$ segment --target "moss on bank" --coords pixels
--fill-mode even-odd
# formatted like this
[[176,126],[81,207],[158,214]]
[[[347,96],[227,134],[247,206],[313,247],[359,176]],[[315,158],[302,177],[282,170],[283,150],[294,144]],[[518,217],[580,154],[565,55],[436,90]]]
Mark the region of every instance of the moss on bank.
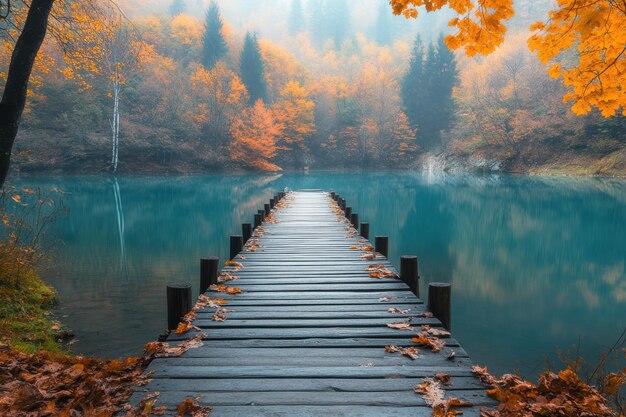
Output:
[[20,274],[19,284],[15,285],[0,277],[0,342],[11,346],[15,349],[27,353],[31,353],[41,350],[56,353],[67,353],[61,344],[57,340],[57,333],[61,326],[52,317],[51,312],[56,300],[56,294],[54,290],[44,283],[34,270]]

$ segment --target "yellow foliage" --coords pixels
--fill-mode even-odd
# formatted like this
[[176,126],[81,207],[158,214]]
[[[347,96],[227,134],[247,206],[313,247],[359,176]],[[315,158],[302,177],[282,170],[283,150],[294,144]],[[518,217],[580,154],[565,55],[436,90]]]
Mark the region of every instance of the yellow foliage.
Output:
[[172,19],[171,24],[170,31],[172,38],[176,43],[187,46],[198,45],[200,44],[203,29],[201,21],[187,14],[179,14]]
[[[606,117],[615,116],[620,110],[626,116],[626,7],[623,1],[607,0],[558,0],[554,10],[550,11],[546,22],[535,22],[530,28],[532,35],[528,40],[528,45],[544,64],[553,63],[547,70],[550,77],[563,79],[563,84],[569,89],[563,98],[564,102],[573,102],[572,111],[579,115],[587,114],[596,108]],[[446,37],[446,43],[452,49],[464,48],[468,56],[491,53],[503,42],[506,29],[503,22],[514,15],[512,0],[390,0],[394,13],[409,18],[417,18],[419,7],[423,6],[427,12],[437,11],[446,6],[458,14],[448,23],[458,31]],[[575,52],[574,60],[565,64],[564,53],[570,51]]]
[[232,140],[228,148],[231,160],[239,162],[250,168],[266,171],[281,171],[280,167],[270,161],[277,155],[277,142],[282,132],[283,126],[276,121],[271,109],[265,107],[262,100],[258,100],[253,106],[242,111],[232,122],[230,129]]
[[274,105],[274,112],[277,119],[284,127],[282,134],[282,139],[289,150],[304,150],[306,145],[305,140],[314,133],[315,129],[314,111],[315,105],[309,97],[307,90],[296,81],[289,81],[281,92],[280,101]]
[[542,62],[546,64],[552,61],[558,61],[563,52],[573,49],[577,51],[576,61],[566,66],[563,62],[556,62],[549,68],[549,74],[555,78],[562,77],[565,86],[570,89],[564,97],[564,102],[573,102],[572,110],[580,115],[589,113],[594,107],[600,110],[603,116],[608,117],[615,115],[621,108],[622,114],[626,116],[626,7],[623,3],[610,0],[593,1],[589,0],[560,0],[558,8],[550,12],[547,23],[537,22],[531,28],[534,32],[528,42],[529,47],[536,52]]

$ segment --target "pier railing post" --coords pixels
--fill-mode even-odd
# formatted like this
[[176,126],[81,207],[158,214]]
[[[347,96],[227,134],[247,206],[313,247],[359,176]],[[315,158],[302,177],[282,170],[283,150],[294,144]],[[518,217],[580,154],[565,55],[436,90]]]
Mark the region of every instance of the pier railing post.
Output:
[[432,312],[435,317],[441,321],[445,329],[449,331],[451,330],[451,284],[447,283],[440,283],[437,282],[429,284],[428,303],[428,309]]
[[264,209],[266,218],[269,214],[270,214],[271,210],[270,204],[264,204]]
[[417,256],[401,256],[401,275],[400,273],[401,278],[410,288],[413,293],[418,297],[420,296],[419,284],[418,261]]
[[243,236],[239,235],[232,235],[234,236],[230,236],[230,257],[229,259],[233,260],[236,256],[236,255],[242,251],[243,247]]
[[260,226],[261,226],[262,222],[262,215],[260,214],[255,214],[254,217],[254,227],[255,229]]
[[359,224],[359,217],[357,213],[352,213],[350,220],[350,221],[354,228],[357,228]]
[[334,200],[335,198],[336,193],[333,191],[331,191],[330,194],[332,199]]
[[205,293],[210,285],[218,283],[217,282],[219,262],[219,257],[211,257],[207,258],[202,258],[200,261],[200,294]]
[[258,213],[261,217],[261,222],[264,221],[265,217],[265,210],[258,210]]
[[171,283],[167,285],[167,310],[168,330],[175,330],[181,320],[192,308],[191,286],[189,284],[181,283]]
[[273,209],[275,205],[275,200],[276,199],[272,198],[270,200],[270,209]]
[[369,240],[369,223],[361,223],[360,226],[360,235],[364,238]]
[[242,230],[243,244],[245,245],[250,238],[251,237],[252,229],[252,225],[249,223],[246,223],[242,224]]
[[388,237],[386,236],[376,236],[375,239],[375,251],[386,257],[388,257]]
[[345,217],[349,220],[351,219],[352,211],[352,207],[349,206],[345,208]]

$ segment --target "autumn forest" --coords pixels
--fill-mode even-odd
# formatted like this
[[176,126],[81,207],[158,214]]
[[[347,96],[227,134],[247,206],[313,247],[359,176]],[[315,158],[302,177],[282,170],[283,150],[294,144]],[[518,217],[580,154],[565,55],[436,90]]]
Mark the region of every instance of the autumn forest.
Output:
[[626,0],[0,0],[0,417],[425,417],[626,417]]
[[[530,25],[544,18],[551,2],[518,1],[503,44],[487,57],[460,49],[450,50],[443,37],[452,33],[448,23],[453,13],[425,14],[416,20],[393,15],[386,1],[363,0],[357,5],[347,1],[246,1],[138,0],[116,7],[64,11],[60,2],[56,13],[83,14],[83,18],[66,23],[59,15],[52,23],[53,35],[45,43],[35,66],[30,94],[15,151],[14,169],[23,172],[93,173],[199,172],[241,170],[263,171],[341,168],[411,168],[421,170],[435,165],[441,169],[528,172],[563,172],[614,175],[624,174],[626,121],[620,112],[608,112],[605,118],[597,108],[582,112],[562,100],[568,90],[560,79],[554,79],[526,43]],[[1,55],[8,56],[12,43],[8,40]],[[95,33],[90,25],[96,19],[101,30]],[[14,36],[10,25],[4,33]]]

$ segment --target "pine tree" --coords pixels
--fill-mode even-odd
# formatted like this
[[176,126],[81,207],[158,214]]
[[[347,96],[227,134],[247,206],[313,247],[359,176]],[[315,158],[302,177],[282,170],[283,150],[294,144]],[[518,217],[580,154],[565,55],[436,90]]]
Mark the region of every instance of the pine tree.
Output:
[[391,43],[393,39],[392,33],[393,27],[393,23],[391,20],[393,16],[390,11],[387,2],[384,2],[380,4],[376,23],[374,36],[376,41],[379,45],[387,45]]
[[310,23],[309,27],[312,39],[314,44],[317,48],[321,48],[329,37],[331,37],[329,26],[331,12],[329,9],[327,0],[314,0],[309,3],[310,7]]
[[227,51],[227,45],[221,31],[222,31],[223,24],[218,6],[216,2],[212,1],[206,14],[204,33],[203,35],[202,54],[203,63],[207,69],[213,68],[217,62],[224,57]]
[[405,111],[413,128],[420,128],[422,123],[420,119],[423,102],[422,92],[424,87],[421,85],[424,77],[424,46],[419,34],[418,34],[413,47],[408,69],[401,82],[401,96],[403,100]]
[[173,0],[169,8],[169,14],[173,17],[177,16],[185,12],[186,8],[186,6],[183,0]]
[[433,74],[432,89],[433,99],[437,109],[436,116],[433,120],[433,129],[436,133],[434,138],[439,139],[440,131],[449,128],[454,114],[454,107],[453,90],[458,77],[458,72],[454,54],[450,51],[445,42],[443,34],[438,37],[436,51],[434,56],[436,72]]
[[305,20],[301,0],[293,0],[291,4],[291,8],[289,17],[288,26],[289,34],[293,36],[303,31],[305,24]]
[[256,34],[252,34],[248,32],[246,35],[243,48],[241,53],[240,66],[241,78],[247,89],[250,99],[250,103],[255,103],[258,99],[266,101],[267,93],[267,89],[264,66]]
[[350,25],[351,15],[347,0],[335,0],[333,13],[330,14],[328,23],[329,25],[330,34],[334,39],[336,48],[340,48],[342,44],[347,37],[350,31]]
[[406,113],[409,118],[412,127],[418,130],[418,141],[421,147],[427,148],[440,142],[441,131],[449,128],[454,112],[453,90],[458,75],[454,55],[446,45],[442,34],[435,43],[430,43],[425,53],[423,44],[419,35],[415,42],[408,69],[401,83],[401,93]]

